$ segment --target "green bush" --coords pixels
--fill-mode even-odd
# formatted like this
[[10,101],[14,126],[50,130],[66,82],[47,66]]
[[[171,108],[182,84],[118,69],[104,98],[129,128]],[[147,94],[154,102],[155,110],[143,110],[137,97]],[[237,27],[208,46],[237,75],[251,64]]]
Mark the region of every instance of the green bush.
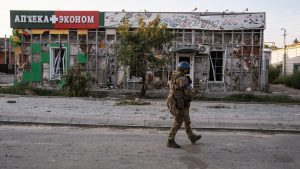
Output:
[[231,101],[248,102],[264,102],[281,103],[300,103],[300,99],[293,98],[289,96],[285,95],[256,95],[249,93],[244,93],[240,94],[235,94],[228,96],[222,99],[225,101]]
[[25,88],[20,86],[21,85],[15,85],[17,86],[12,86],[4,87],[0,88],[0,93],[9,94],[22,95],[26,95],[25,90]]
[[63,89],[66,94],[67,95],[73,97],[79,97],[88,96],[89,94],[90,89],[95,82],[95,79],[91,77],[91,75],[87,72],[83,70],[79,65],[76,69],[71,69],[68,76],[67,75],[66,80],[64,84],[63,85]]
[[8,94],[23,95],[30,95],[47,96],[61,96],[62,94],[60,90],[57,90],[45,89],[37,87],[34,83],[18,83],[13,86],[9,86],[0,88],[0,93]]
[[272,84],[285,84],[285,82],[286,78],[280,76],[280,77],[277,78],[272,81]]
[[278,79],[281,73],[281,68],[279,67],[277,67],[270,65],[268,71],[268,77],[269,83],[275,83],[273,82],[277,83],[282,81],[276,81],[276,79]]
[[295,72],[294,74],[286,77],[284,83],[285,85],[293,88],[300,89],[300,72]]

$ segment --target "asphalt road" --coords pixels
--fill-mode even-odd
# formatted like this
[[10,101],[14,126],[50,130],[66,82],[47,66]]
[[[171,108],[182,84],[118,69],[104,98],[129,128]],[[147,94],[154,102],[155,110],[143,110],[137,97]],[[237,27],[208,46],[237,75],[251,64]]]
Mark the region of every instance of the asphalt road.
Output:
[[300,135],[292,134],[270,134],[239,132],[201,132],[203,138],[198,144],[191,145],[182,129],[177,136],[177,141],[183,148],[177,149],[165,147],[168,131],[151,129],[128,129],[94,128],[58,127],[32,126],[8,126],[2,125],[0,128],[0,169],[7,169],[19,168],[26,169],[39,168],[48,169],[78,169],[86,168],[91,169],[149,169],[197,169],[273,169],[293,169],[300,168]]

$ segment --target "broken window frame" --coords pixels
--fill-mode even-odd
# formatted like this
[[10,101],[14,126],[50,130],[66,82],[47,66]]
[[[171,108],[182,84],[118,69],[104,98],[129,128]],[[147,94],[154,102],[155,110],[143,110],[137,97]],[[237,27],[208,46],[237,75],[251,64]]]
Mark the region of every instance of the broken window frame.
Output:
[[[62,76],[66,75],[66,60],[67,48],[65,47],[50,47],[50,79],[53,80],[59,80],[63,77]],[[58,62],[57,66],[59,66],[61,64],[60,61],[64,62],[62,64],[62,68],[56,68],[56,69],[54,68],[56,63]],[[55,49],[58,49],[57,55],[55,57],[54,55],[56,54]],[[63,55],[60,53],[63,51],[64,51]],[[53,62],[54,58],[56,60],[58,60]],[[62,56],[62,58],[58,58],[61,57]],[[54,56],[55,58],[52,57]],[[62,72],[61,70],[62,69]]]
[[[224,58],[225,52],[223,51],[216,50],[214,51],[210,51],[209,56],[209,61],[210,65],[209,70],[209,74],[208,81],[211,82],[224,82]],[[222,53],[222,57],[218,56],[217,52],[218,53]],[[219,63],[217,66],[217,62],[218,60],[222,60],[218,62],[223,62],[221,64]],[[216,53],[216,55],[214,56],[212,56],[212,53]],[[210,75],[212,74],[212,76]],[[212,73],[211,72],[212,70]]]

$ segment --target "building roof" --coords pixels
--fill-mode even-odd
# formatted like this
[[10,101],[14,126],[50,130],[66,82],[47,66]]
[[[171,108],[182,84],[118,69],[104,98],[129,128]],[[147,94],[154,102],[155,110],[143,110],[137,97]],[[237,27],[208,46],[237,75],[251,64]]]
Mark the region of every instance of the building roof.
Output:
[[288,47],[300,47],[300,42],[296,43],[292,44],[286,46]]

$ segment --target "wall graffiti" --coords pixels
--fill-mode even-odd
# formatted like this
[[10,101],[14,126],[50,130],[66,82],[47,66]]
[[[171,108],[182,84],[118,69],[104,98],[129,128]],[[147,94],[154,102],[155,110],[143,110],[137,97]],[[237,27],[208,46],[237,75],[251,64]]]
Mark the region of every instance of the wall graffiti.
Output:
[[265,13],[254,13],[248,14],[244,13],[230,14],[206,15],[201,15],[198,13],[139,13],[112,12],[105,12],[105,22],[104,27],[117,27],[121,22],[124,17],[127,16],[133,28],[138,26],[138,18],[143,17],[146,23],[151,22],[158,14],[161,19],[161,23],[167,24],[168,28],[187,29],[195,29],[218,30],[223,30],[242,29],[265,28]]

